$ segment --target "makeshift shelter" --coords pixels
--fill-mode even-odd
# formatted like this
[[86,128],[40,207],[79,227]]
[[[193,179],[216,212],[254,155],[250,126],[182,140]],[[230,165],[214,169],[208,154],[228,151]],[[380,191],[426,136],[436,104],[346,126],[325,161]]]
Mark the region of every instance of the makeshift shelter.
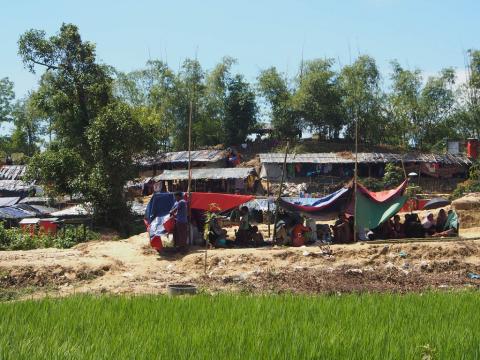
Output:
[[[206,191],[225,193],[232,193],[236,191],[243,192],[253,192],[255,188],[256,173],[254,168],[202,168],[200,169],[192,169],[192,188],[195,192],[199,191],[208,192]],[[168,191],[187,191],[189,174],[188,170],[164,170],[162,174],[156,176],[152,179],[156,182],[168,183]]]
[[[359,176],[379,177],[383,176],[385,164],[394,163],[399,165],[403,162],[407,172],[414,170],[428,176],[437,177],[450,177],[458,175],[465,175],[472,162],[467,156],[459,154],[425,154],[411,153],[405,154],[383,153],[358,153]],[[287,167],[286,178],[329,176],[348,178],[354,175],[355,155],[350,152],[341,152],[339,153],[322,153],[288,154],[286,161]],[[286,154],[278,153],[259,154],[261,165],[260,178],[278,182],[281,178],[283,164]]]
[[[158,174],[160,170],[185,169],[188,167],[189,157],[188,151],[181,151],[179,152],[168,152],[164,153],[160,152],[153,156],[146,156],[136,159],[136,162],[140,169],[140,173],[141,177],[153,176]],[[226,154],[224,150],[198,150],[192,151],[190,155],[192,167],[224,167],[226,164]]]
[[318,199],[310,205],[300,205],[285,201],[281,197],[279,200],[279,205],[286,210],[301,213],[311,218],[326,220],[329,220],[336,217],[340,211],[344,211],[347,203],[350,197],[351,191],[350,187],[345,187],[324,197]]
[[[191,210],[218,212],[224,212],[240,206],[254,199],[254,196],[216,193],[210,193],[195,192],[191,193],[190,206]],[[168,214],[175,202],[174,195],[173,193],[155,193],[151,198],[147,206],[145,213],[145,220],[149,223],[156,217],[162,217]]]
[[311,205],[307,206],[295,204],[279,198],[279,205],[283,208],[288,211],[298,212],[308,217],[325,220],[331,220],[337,217],[339,212],[345,212],[351,215],[355,215],[355,205],[357,208],[357,226],[371,229],[375,228],[401,210],[408,197],[403,196],[408,183],[406,180],[395,189],[377,192],[370,191],[362,185],[358,183],[356,196],[354,196],[354,187],[353,183],[331,194],[317,200]]

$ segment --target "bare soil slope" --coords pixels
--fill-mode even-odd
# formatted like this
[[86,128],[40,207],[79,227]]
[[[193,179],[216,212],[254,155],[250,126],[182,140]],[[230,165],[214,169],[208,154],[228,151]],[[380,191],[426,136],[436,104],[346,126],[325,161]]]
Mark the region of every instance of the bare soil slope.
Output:
[[[149,247],[145,233],[120,241],[100,241],[81,244],[69,250],[47,249],[0,252],[0,291],[25,288],[34,288],[33,296],[55,295],[60,296],[76,293],[164,293],[169,283],[194,283],[207,291],[225,291],[280,292],[291,291],[307,293],[351,292],[364,291],[392,291],[396,292],[417,291],[435,288],[458,288],[478,286],[480,281],[468,278],[467,273],[480,273],[480,241],[471,240],[383,244],[360,243],[353,245],[336,245],[327,249],[316,246],[299,248],[220,249],[208,250],[206,275],[204,269],[204,250],[195,248],[187,254],[161,257]],[[479,236],[479,227],[461,233],[467,237]]]

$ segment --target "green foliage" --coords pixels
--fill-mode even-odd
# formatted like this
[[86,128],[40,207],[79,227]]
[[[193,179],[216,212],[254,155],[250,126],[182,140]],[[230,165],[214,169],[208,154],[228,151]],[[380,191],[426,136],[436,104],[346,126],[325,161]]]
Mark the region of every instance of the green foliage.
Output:
[[461,198],[464,194],[472,192],[480,192],[480,160],[476,160],[471,166],[469,172],[469,178],[463,182],[458,184],[456,188],[452,193],[450,197],[452,199]]
[[29,250],[39,248],[69,248],[79,243],[86,241],[95,240],[99,238],[99,234],[83,226],[74,227],[68,226],[64,229],[60,230],[56,235],[46,234],[31,234],[27,231],[17,228],[6,229],[1,221],[0,223],[0,250]]
[[14,84],[9,79],[5,77],[0,79],[0,124],[5,121],[10,120],[10,116],[13,109],[13,102],[15,95],[13,88]]
[[385,171],[383,179],[383,184],[384,182],[385,187],[394,187],[400,185],[401,182],[405,180],[405,175],[403,169],[399,166],[398,166],[393,163],[387,163],[385,167]]
[[281,138],[294,139],[301,136],[301,124],[300,117],[296,112],[293,105],[293,92],[288,88],[288,84],[284,75],[278,72],[275,66],[261,72],[257,79],[258,83],[258,90],[260,94],[266,101],[270,109],[271,117],[271,122],[276,135]]
[[298,80],[299,84],[293,100],[296,108],[305,123],[320,134],[324,134],[326,138],[338,138],[343,126],[342,120],[341,101],[341,90],[339,86],[336,72],[332,68],[334,62],[333,58],[324,60],[318,59],[317,60],[307,61],[303,67],[301,76]]
[[345,115],[346,136],[351,139],[355,139],[355,125],[358,120],[358,140],[362,142],[374,144],[385,142],[386,136],[386,119],[383,114],[384,100],[384,96],[380,84],[380,74],[374,59],[366,55],[362,55],[351,65],[344,66],[339,76],[339,81],[343,99],[342,103]]
[[26,67],[34,73],[38,65],[46,69],[41,79],[39,88],[35,95],[35,102],[38,110],[49,117],[51,124],[50,129],[55,133],[55,142],[51,144],[46,151],[33,157],[30,163],[30,178],[39,180],[47,186],[52,193],[63,194],[78,194],[83,196],[83,200],[92,204],[96,221],[114,227],[128,234],[129,212],[123,191],[126,181],[133,177],[133,156],[147,147],[148,140],[144,142],[147,136],[138,119],[127,104],[118,102],[113,96],[113,81],[111,69],[96,62],[94,44],[82,40],[76,26],[63,23],[58,34],[46,39],[44,31],[30,30],[21,36],[19,42],[19,52]]
[[308,359],[417,359],[434,357],[440,359],[472,359],[480,357],[478,326],[480,319],[478,308],[478,293],[473,292],[435,292],[419,294],[355,294],[336,296],[267,295],[263,296],[239,295],[202,295],[178,298],[163,296],[80,296],[0,303],[0,357],[22,359],[70,358],[99,359],[113,358],[124,359]]
[[78,153],[71,149],[54,144],[50,148],[41,153],[37,153],[30,159],[27,171],[26,178],[32,180],[37,180],[42,184],[49,195],[55,196],[65,194],[74,194],[79,192],[79,185],[76,181],[84,171],[85,166],[84,162]]

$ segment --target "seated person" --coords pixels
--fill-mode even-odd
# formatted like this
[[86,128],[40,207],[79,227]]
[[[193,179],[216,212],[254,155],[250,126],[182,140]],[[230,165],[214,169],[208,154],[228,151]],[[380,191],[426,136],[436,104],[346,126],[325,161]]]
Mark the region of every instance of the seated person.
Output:
[[250,245],[252,239],[251,234],[250,228],[251,228],[249,217],[249,211],[247,207],[243,205],[240,209],[240,224],[238,230],[236,234],[236,240],[237,244],[242,245]]
[[259,230],[257,226],[252,226],[250,232],[251,230],[251,235],[253,243],[256,246],[261,246],[265,244],[263,236],[261,232],[259,232]]
[[459,234],[459,227],[460,225],[458,220],[458,216],[455,211],[451,210],[449,210],[448,215],[443,231],[435,234],[433,236],[437,237],[452,236],[458,236]]
[[277,222],[276,227],[276,234],[275,243],[279,245],[290,245],[290,238],[289,238],[287,229],[286,224],[284,220],[281,220]]
[[435,232],[442,232],[444,229],[447,219],[447,215],[444,209],[440,209],[438,213],[435,226],[436,226],[435,230],[437,231]]
[[405,230],[404,223],[403,225],[400,221],[400,216],[397,214],[395,214],[393,220],[393,237],[398,239],[406,237],[405,236]]
[[350,242],[351,233],[350,226],[346,218],[345,213],[340,213],[338,217],[338,219],[333,226],[331,226],[333,234],[333,242],[336,243],[346,243]]
[[421,238],[425,237],[425,231],[419,219],[417,214],[409,213],[411,214],[405,214],[405,221],[404,225],[405,231],[405,236],[408,238]]
[[435,221],[434,217],[432,213],[429,213],[425,219],[424,220],[422,224],[423,227],[426,235],[432,235],[435,233],[436,227]]
[[305,245],[305,238],[304,234],[308,233],[312,230],[308,227],[304,226],[302,222],[299,222],[293,227],[292,232],[292,246],[299,247]]
[[394,233],[393,224],[390,220],[387,220],[372,230],[374,234],[374,238],[377,239],[390,239],[394,237]]
[[222,228],[219,223],[217,217],[213,217],[210,222],[209,227],[209,242],[215,246],[218,247],[223,247],[227,245],[227,231]]

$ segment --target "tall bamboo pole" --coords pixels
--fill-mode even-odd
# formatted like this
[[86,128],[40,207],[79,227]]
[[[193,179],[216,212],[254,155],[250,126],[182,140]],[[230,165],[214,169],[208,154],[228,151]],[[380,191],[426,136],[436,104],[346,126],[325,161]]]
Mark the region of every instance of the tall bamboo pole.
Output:
[[357,232],[356,234],[357,226],[357,204],[358,206],[357,197],[357,193],[358,171],[358,112],[356,112],[355,125],[355,163],[354,184],[354,220],[353,239],[355,243],[357,240]]
[[274,219],[273,236],[273,241],[275,244],[276,240],[276,226],[278,219],[279,205],[279,201],[281,197],[284,180],[285,176],[286,168],[286,163],[289,147],[289,142],[287,141],[285,152],[284,160],[282,170],[282,174],[280,186],[277,199],[276,200],[276,206]]

